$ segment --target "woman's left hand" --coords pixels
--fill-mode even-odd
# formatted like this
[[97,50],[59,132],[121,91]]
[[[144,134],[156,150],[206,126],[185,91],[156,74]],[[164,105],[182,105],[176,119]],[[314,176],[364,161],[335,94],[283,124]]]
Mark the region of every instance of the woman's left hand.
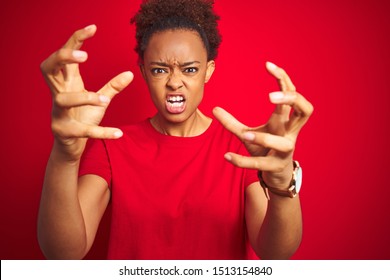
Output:
[[292,163],[296,140],[300,131],[309,118],[313,111],[313,106],[302,95],[298,93],[290,78],[285,71],[272,63],[267,62],[266,67],[269,73],[277,79],[280,87],[280,91],[269,93],[270,101],[277,106],[267,123],[258,127],[249,127],[243,124],[223,109],[218,107],[214,108],[213,113],[217,119],[221,122],[224,127],[236,135],[245,145],[251,157],[247,157],[229,152],[224,157],[233,164],[239,167],[261,170],[264,179],[268,185],[274,188],[286,189],[290,182],[293,168],[293,163]]

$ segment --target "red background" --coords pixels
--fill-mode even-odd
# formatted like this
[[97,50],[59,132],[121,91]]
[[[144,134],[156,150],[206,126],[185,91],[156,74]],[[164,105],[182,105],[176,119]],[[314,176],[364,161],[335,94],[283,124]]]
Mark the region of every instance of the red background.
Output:
[[[389,119],[390,5],[386,0],[272,1],[217,1],[215,8],[222,18],[220,25],[223,40],[215,74],[207,86],[202,110],[209,115],[215,105],[223,106],[246,124],[255,125],[265,122],[273,108],[267,100],[268,92],[277,90],[276,82],[265,72],[264,63],[269,60],[285,68],[301,93],[314,104],[315,113],[300,135],[296,155],[304,169],[304,183],[301,195],[304,215],[304,239],[294,259],[390,259],[389,178],[388,174],[390,151],[388,145]],[[81,68],[88,90],[96,90],[117,73],[129,69],[135,72],[135,81],[113,101],[104,120],[105,124],[116,125],[139,120],[151,115],[154,110],[137,66],[134,48],[134,27],[129,24],[130,17],[136,12],[140,0],[97,1],[88,0],[48,1],[15,1],[7,0],[0,3],[1,43],[1,131],[0,146],[1,152],[0,259],[42,259],[36,236],[36,219],[45,166],[52,144],[50,128],[50,96],[39,70],[39,63],[63,44],[73,31],[92,23],[98,26],[97,36],[87,42],[84,48],[89,54],[89,60]],[[102,259],[105,255],[109,219],[106,214],[95,244],[87,258]]]

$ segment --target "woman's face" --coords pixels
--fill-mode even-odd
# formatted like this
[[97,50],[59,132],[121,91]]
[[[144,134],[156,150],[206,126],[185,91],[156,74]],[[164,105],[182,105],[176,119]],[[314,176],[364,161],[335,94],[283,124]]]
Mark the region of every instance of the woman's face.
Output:
[[210,78],[214,69],[214,61],[207,61],[207,52],[199,35],[195,31],[185,30],[166,30],[168,31],[159,32],[152,35],[144,53],[144,61],[141,70],[146,81],[153,101],[158,111],[159,117],[170,123],[179,123],[184,122],[195,116],[195,113],[203,97],[204,85]]

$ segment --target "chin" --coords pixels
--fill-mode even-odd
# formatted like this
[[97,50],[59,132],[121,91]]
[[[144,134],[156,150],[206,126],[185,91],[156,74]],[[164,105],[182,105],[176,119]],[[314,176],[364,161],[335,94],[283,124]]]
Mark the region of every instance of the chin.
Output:
[[175,124],[180,124],[186,122],[190,117],[194,115],[194,113],[190,114],[186,112],[183,112],[178,114],[174,114],[167,112],[162,113],[164,114],[159,113],[162,118],[162,120],[168,123]]
[[183,113],[179,114],[171,114],[167,116],[164,116],[164,117],[166,120],[167,121],[174,124],[178,124],[186,122],[189,118],[190,117]]

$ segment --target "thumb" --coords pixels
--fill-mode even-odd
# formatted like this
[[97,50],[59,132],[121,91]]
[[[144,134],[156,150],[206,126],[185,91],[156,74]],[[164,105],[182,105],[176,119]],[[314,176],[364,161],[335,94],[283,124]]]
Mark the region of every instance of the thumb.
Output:
[[132,72],[128,71],[127,71],[118,75],[112,79],[99,90],[98,93],[107,96],[111,99],[112,98],[118,93],[128,86],[133,79],[134,76]]

